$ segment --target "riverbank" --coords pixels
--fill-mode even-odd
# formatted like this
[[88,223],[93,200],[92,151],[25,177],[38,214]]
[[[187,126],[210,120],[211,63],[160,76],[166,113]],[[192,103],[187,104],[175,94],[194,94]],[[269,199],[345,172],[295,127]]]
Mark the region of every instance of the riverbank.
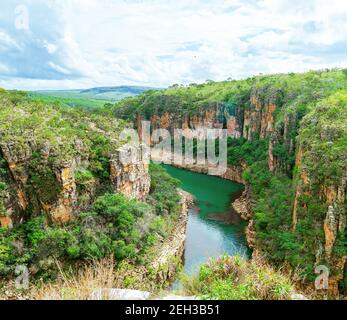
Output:
[[156,274],[156,278],[159,284],[166,284],[172,281],[180,268],[184,254],[185,246],[189,207],[193,205],[194,201],[193,196],[189,193],[179,189],[178,192],[181,198],[180,207],[180,215],[172,234],[156,247],[152,250],[156,253],[153,261],[150,265],[153,274]]
[[[228,166],[225,173],[222,175],[217,177],[219,177],[219,178],[231,181],[242,184],[246,184],[242,176],[243,173],[246,167],[243,165],[239,165],[241,166]],[[185,165],[175,164],[174,162],[170,165],[177,168],[186,170],[207,175],[209,170],[207,166],[194,164],[192,165]]]
[[[236,199],[233,199],[233,201],[230,205],[233,210],[247,223],[247,227],[245,229],[245,234],[247,245],[252,251],[252,259],[263,259],[263,255],[259,249],[256,245],[256,233],[252,210],[253,202],[250,188],[247,184],[243,177],[243,174],[247,167],[245,163],[243,163],[237,166],[228,166],[226,172],[221,176],[219,178],[242,184],[245,186],[245,189],[241,195],[241,196]],[[183,165],[173,164],[170,166],[177,168],[207,175],[208,173],[208,167],[200,165]]]
[[236,213],[237,212],[242,219],[247,222],[247,226],[245,232],[248,246],[252,251],[252,259],[258,259],[262,257],[261,251],[257,248],[256,243],[256,233],[252,210],[252,198],[250,194],[250,190],[247,185],[246,188],[240,197],[233,202],[232,206]]

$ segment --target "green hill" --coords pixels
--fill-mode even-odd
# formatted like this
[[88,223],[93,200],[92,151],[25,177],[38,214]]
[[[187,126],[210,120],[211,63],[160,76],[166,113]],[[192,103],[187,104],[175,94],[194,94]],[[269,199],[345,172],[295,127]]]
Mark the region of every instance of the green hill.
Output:
[[29,94],[34,98],[39,99],[49,103],[52,102],[60,102],[61,104],[73,107],[81,107],[89,109],[102,107],[106,104],[112,102],[116,102],[128,97],[132,97],[150,90],[157,90],[157,89],[148,87],[128,86],[115,86],[113,87],[99,87],[87,89],[63,90],[47,90],[33,91]]

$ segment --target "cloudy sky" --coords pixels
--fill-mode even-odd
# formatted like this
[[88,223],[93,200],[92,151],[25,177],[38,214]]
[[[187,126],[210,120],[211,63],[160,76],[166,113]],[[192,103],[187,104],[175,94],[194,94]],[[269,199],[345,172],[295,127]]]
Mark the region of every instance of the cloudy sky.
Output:
[[163,87],[176,83],[185,84],[209,80],[239,79],[255,74],[300,71],[330,67],[347,67],[347,1],[343,0],[191,0],[55,0],[0,0],[0,87],[23,89],[52,89],[83,88],[107,85],[141,85]]

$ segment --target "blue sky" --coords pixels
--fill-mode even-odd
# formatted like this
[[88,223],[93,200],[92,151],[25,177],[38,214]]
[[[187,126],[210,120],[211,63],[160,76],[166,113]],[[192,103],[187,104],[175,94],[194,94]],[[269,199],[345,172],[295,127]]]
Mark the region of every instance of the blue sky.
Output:
[[176,83],[185,84],[210,80],[238,79],[261,73],[298,72],[314,69],[337,67],[347,67],[347,1],[341,0],[207,0],[176,1],[156,0],[2,0],[0,6],[0,87],[12,89],[59,89],[82,88],[109,85],[141,85],[163,87]]

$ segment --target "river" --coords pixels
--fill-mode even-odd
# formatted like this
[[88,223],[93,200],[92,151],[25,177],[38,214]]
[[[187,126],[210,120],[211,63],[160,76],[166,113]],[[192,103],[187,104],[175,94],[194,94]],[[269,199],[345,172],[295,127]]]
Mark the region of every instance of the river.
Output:
[[170,175],[181,181],[181,188],[193,195],[196,201],[196,207],[191,208],[189,212],[184,259],[184,270],[186,274],[191,275],[196,274],[199,269],[199,266],[213,257],[218,257],[224,254],[234,255],[239,254],[246,257],[250,254],[246,242],[244,232],[246,225],[234,211],[231,207],[232,201],[239,197],[243,190],[243,185],[219,178],[172,167],[167,165],[162,165]]

